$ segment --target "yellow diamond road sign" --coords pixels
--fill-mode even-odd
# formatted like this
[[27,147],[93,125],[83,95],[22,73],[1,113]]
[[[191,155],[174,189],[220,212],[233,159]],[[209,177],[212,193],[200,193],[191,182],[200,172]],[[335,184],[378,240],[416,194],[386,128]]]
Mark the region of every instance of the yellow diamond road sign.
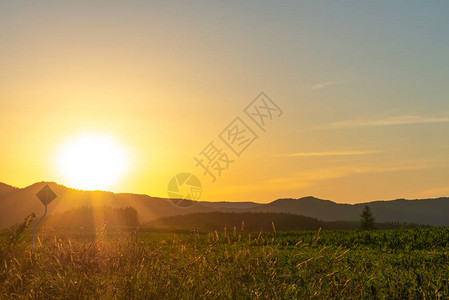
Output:
[[39,191],[36,195],[45,206],[46,206],[51,202],[57,197],[56,195],[47,184],[43,189]]

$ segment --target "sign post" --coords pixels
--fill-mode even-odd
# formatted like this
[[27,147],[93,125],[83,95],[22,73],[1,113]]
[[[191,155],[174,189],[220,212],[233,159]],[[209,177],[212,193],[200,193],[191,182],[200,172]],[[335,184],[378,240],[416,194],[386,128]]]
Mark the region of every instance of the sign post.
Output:
[[35,243],[35,236],[36,228],[37,226],[46,215],[47,213],[47,208],[48,204],[54,200],[57,196],[56,195],[47,184],[46,186],[39,191],[36,195],[44,205],[45,207],[45,212],[43,216],[38,220],[34,226],[33,231],[33,243],[32,245],[34,249]]

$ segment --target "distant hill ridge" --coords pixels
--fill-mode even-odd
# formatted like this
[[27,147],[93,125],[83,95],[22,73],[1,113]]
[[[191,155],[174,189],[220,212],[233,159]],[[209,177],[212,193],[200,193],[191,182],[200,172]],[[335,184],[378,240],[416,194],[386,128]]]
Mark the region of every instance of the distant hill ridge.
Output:
[[449,226],[449,198],[445,197],[440,198],[411,200],[401,199],[386,201],[375,201],[366,203],[350,204],[343,204],[337,203],[327,200],[318,199],[313,197],[307,197],[298,199],[280,199],[259,207],[253,209],[252,211],[265,212],[287,212],[294,213],[316,218],[325,221],[346,220],[351,221],[358,220],[360,213],[365,205],[369,205],[377,221],[382,222],[406,222],[417,223],[427,225],[434,225]]
[[19,189],[14,187],[0,182],[0,195],[6,194],[17,190]]
[[160,218],[200,212],[255,212],[288,213],[302,215],[324,221],[357,221],[365,204],[370,206],[377,221],[382,222],[394,222],[415,223],[427,225],[434,225],[449,226],[449,198],[410,200],[400,199],[388,201],[378,201],[355,204],[342,204],[316,198],[311,196],[297,199],[290,198],[277,200],[264,204],[252,202],[215,202],[201,201],[189,208],[181,208],[174,205],[167,199],[138,194],[124,193],[116,193],[100,191],[82,191],[66,187],[54,182],[39,182],[21,189],[5,184],[0,182],[0,227],[7,227],[22,221],[24,217],[33,212],[40,216],[43,212],[43,207],[35,194],[47,184],[51,187],[58,197],[48,206],[49,214],[86,206],[134,207],[138,212],[140,221],[144,223]]

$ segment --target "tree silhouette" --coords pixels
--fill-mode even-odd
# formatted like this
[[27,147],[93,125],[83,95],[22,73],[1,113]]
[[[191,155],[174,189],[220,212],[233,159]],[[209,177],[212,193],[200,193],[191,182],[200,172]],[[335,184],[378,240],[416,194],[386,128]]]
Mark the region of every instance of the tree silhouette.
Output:
[[375,219],[373,215],[369,206],[365,206],[363,209],[362,213],[360,216],[360,228],[363,230],[370,230],[376,228],[374,227],[375,223]]

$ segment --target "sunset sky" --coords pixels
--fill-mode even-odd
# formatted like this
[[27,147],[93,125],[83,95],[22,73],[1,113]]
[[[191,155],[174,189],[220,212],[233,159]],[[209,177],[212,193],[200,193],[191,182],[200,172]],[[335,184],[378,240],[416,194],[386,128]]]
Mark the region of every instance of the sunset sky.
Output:
[[[203,189],[201,200],[251,201],[267,202],[280,198],[297,198],[310,195],[339,202],[352,203],[401,198],[420,198],[449,196],[449,83],[449,1],[245,1],[78,1],[1,1],[0,6],[0,182],[23,188],[37,181],[53,181],[74,187],[61,160],[67,148],[88,136],[107,145],[124,160],[118,165],[105,166],[104,174],[118,177],[106,190],[167,197],[167,184],[175,174],[192,171],[202,181]],[[236,161],[214,183],[197,167],[194,159],[212,141]],[[220,140],[219,135],[238,116],[259,136],[238,158]],[[263,90],[284,113],[272,119],[264,132],[244,114],[244,109]]]

